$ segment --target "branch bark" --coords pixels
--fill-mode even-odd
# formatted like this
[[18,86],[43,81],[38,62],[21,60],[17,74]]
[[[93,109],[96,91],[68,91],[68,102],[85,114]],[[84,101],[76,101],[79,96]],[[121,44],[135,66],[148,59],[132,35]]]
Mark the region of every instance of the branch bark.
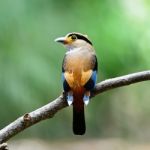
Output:
[[[66,107],[67,107],[66,98],[66,94],[64,93],[61,95],[53,101],[42,107],[32,112],[26,114],[20,117],[13,122],[11,123],[7,126],[0,130],[0,143],[6,142],[8,140],[12,137],[14,136],[25,129],[43,120],[51,118],[60,110]],[[123,76],[110,79],[103,81],[97,84],[91,94],[91,97],[93,97],[101,93],[115,88],[124,86],[143,81],[150,80],[150,70],[146,71],[131,74]]]

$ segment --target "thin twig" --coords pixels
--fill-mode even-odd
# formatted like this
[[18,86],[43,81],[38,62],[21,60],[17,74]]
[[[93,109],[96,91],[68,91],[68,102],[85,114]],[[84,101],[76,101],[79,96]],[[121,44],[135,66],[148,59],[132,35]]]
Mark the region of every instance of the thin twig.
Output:
[[[63,94],[53,101],[42,107],[32,112],[26,114],[20,117],[13,122],[8,125],[1,130],[0,131],[0,143],[6,142],[8,140],[12,137],[14,136],[25,129],[43,120],[51,118],[56,114],[56,112],[67,106],[65,93],[63,93]],[[146,71],[131,74],[123,76],[110,79],[98,83],[92,92],[92,96],[90,97],[93,97],[101,93],[115,88],[124,86],[143,81],[150,80],[150,70]]]

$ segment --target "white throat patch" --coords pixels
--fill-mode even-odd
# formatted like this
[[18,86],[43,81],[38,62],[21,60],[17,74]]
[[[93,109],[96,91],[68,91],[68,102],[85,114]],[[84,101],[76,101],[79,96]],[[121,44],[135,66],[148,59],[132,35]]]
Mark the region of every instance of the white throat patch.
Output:
[[66,54],[70,53],[74,53],[75,51],[75,53],[81,50],[81,46],[80,48],[70,48],[66,53]]

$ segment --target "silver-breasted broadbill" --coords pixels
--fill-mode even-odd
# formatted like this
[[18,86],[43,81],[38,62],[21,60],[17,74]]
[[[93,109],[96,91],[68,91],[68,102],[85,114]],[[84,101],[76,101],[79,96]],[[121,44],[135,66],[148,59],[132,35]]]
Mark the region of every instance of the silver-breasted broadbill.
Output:
[[62,65],[62,76],[63,88],[64,90],[67,94],[67,99],[68,105],[73,105],[73,130],[74,134],[78,135],[82,135],[85,133],[86,129],[84,111],[84,105],[87,105],[89,102],[91,89],[92,90],[95,86],[97,78],[97,73],[98,67],[97,58],[92,43],[88,38],[87,35],[84,35],[80,33],[73,32],[68,34],[64,37],[60,37],[55,40],[56,42],[60,42],[61,43],[66,47],[67,51],[64,57]]

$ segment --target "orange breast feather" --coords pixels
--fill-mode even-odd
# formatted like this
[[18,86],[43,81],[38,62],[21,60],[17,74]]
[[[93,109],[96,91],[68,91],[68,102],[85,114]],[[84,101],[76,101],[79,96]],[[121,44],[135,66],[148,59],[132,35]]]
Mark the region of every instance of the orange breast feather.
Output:
[[89,71],[82,71],[82,73],[80,75],[75,73],[76,72],[65,72],[64,75],[67,82],[71,88],[74,88],[83,86],[87,83],[90,78],[92,74],[92,70],[87,70]]
[[66,80],[70,87],[73,88],[74,84],[74,81],[73,72],[69,72],[67,70],[64,74]]
[[71,88],[83,87],[88,81],[90,78],[92,74],[93,63],[91,57],[92,59],[91,55],[86,55],[88,56],[83,57],[83,55],[77,55],[73,54],[75,55],[67,55],[66,59],[65,60],[64,67],[65,71],[64,75],[67,82]]
[[81,81],[81,85],[84,86],[88,81],[92,75],[92,70],[87,70],[89,71],[82,71]]

